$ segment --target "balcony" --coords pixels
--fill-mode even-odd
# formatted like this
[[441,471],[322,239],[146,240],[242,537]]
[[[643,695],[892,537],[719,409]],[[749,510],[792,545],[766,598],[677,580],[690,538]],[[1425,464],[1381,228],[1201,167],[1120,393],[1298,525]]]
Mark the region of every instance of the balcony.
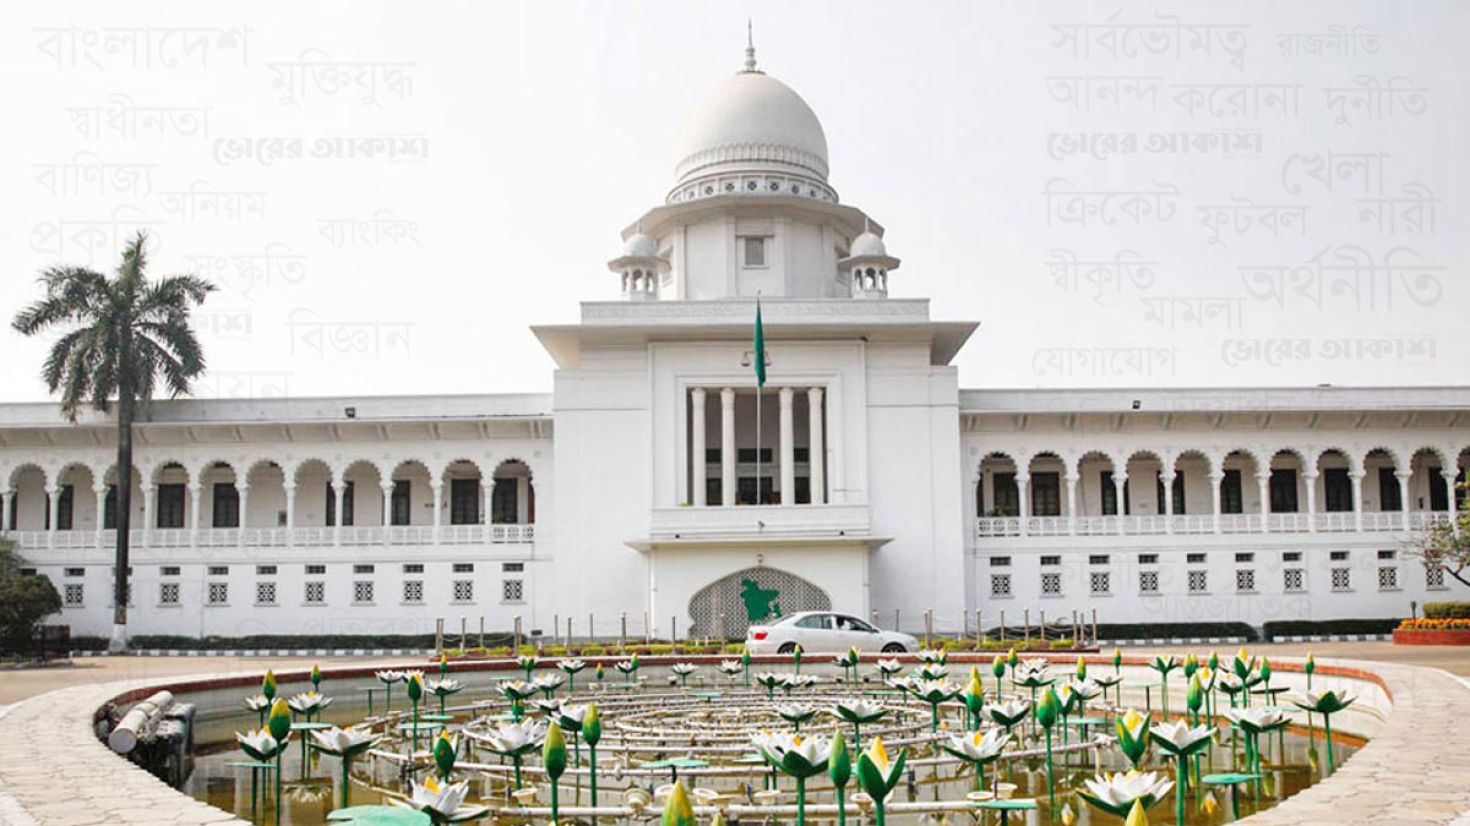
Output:
[[740,540],[860,538],[869,536],[871,531],[870,509],[865,505],[824,505],[683,507],[654,509],[651,513],[650,538],[657,540],[716,540],[723,539]]
[[[186,529],[134,529],[130,532],[131,546],[135,548],[163,549],[248,547],[257,548],[356,546],[384,546],[467,545],[533,543],[535,536],[535,524],[473,524],[440,526],[394,526],[294,527],[211,528],[194,531]],[[16,542],[19,550],[58,549],[108,549],[115,546],[116,531],[66,530],[58,531],[26,530],[4,534]]]
[[[975,537],[980,538],[1014,537],[1115,536],[1203,535],[1217,533],[1213,514],[1177,514],[1170,516],[1163,515],[1006,517],[981,517],[975,520]],[[1449,512],[1411,511],[1406,514],[1402,512],[1364,512],[1360,515],[1350,512],[1247,514],[1222,514],[1218,518],[1220,534],[1280,534],[1384,532],[1422,531],[1436,524],[1451,524],[1452,516]],[[1261,531],[1263,518],[1267,530]]]

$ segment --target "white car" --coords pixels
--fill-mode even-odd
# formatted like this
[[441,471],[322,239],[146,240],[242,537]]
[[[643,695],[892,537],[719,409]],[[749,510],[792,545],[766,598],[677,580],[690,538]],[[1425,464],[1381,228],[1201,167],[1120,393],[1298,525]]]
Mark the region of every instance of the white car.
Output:
[[880,630],[863,620],[844,614],[821,611],[808,611],[792,614],[771,625],[753,625],[749,627],[746,642],[747,650],[752,654],[791,653],[799,643],[804,653],[844,653],[854,647],[863,652],[901,653],[917,651],[919,647],[917,639],[907,634]]

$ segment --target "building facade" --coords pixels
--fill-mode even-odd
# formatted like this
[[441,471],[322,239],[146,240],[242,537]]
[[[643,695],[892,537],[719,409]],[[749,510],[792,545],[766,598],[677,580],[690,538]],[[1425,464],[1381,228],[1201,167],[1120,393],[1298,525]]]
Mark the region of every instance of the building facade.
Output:
[[[876,219],[842,201],[828,179],[826,138],[817,117],[794,91],[759,70],[750,51],[743,71],[717,85],[686,121],[667,198],[623,229],[623,251],[608,264],[621,299],[582,303],[579,323],[533,328],[557,366],[552,394],[157,401],[135,429],[130,632],[206,636],[430,633],[436,622],[567,635],[740,635],[753,619],[827,606],[908,628],[958,629],[982,621],[1096,610],[1101,622],[1263,621],[1407,615],[1411,602],[1465,595],[1454,580],[1403,555],[1405,540],[1456,511],[1455,485],[1470,464],[1470,388],[1029,390],[960,389],[953,360],[977,324],[931,319],[927,300],[889,298],[889,278],[902,278]],[[32,566],[56,583],[74,635],[110,630],[116,485],[113,422],[91,411],[69,424],[52,404],[0,404],[0,526]],[[751,337],[758,299],[765,326],[767,382],[757,388]]]

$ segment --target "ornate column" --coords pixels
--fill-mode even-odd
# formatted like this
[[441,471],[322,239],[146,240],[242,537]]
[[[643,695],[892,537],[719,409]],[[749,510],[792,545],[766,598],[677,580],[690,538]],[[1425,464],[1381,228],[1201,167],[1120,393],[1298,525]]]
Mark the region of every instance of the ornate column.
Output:
[[1352,485],[1352,502],[1354,517],[1355,530],[1361,532],[1362,528],[1362,484],[1366,474],[1360,471],[1350,473]]
[[[151,544],[151,535],[156,521],[155,514],[155,485],[149,483],[140,486],[144,497],[144,516],[142,528],[143,545]],[[128,523],[131,525],[131,518]]]
[[1304,473],[1303,477],[1306,491],[1308,526],[1308,532],[1316,533],[1316,484],[1320,474],[1313,470]]
[[484,541],[490,541],[491,523],[491,509],[495,484],[492,471],[492,476],[486,477],[482,472],[482,485],[483,513],[482,522],[485,526],[485,536]]
[[1261,519],[1260,533],[1269,533],[1269,518],[1270,510],[1269,489],[1270,469],[1266,468],[1258,472],[1258,487],[1260,500],[1259,504]]
[[286,500],[286,546],[290,547],[294,546],[294,516],[295,506],[294,506],[296,487],[293,480],[287,479],[289,483],[284,485],[284,489]]
[[1077,487],[1080,476],[1073,474],[1068,474],[1065,478],[1067,486],[1068,508],[1068,535],[1075,535],[1078,517],[1077,506]]
[[1015,479],[1017,487],[1018,497],[1019,527],[1019,535],[1024,536],[1028,535],[1028,527],[1027,523],[1030,513],[1029,488],[1029,473],[1017,473]]
[[1113,482],[1115,489],[1115,516],[1118,528],[1116,532],[1120,535],[1125,533],[1125,507],[1128,478],[1126,473],[1113,475]]
[[101,549],[105,521],[104,519],[108,487],[105,482],[99,485],[94,485],[94,494],[96,498],[95,535],[94,542],[97,547]]
[[706,476],[707,478],[706,449],[707,438],[706,429],[706,390],[700,386],[692,389],[690,396],[690,402],[692,406],[692,424],[689,448],[692,472],[690,484],[692,488],[689,500],[696,507],[707,506]]
[[47,496],[46,505],[48,513],[47,524],[47,541],[48,547],[54,547],[59,526],[59,508],[61,487],[57,486],[46,486],[45,491]]
[[1446,486],[1447,493],[1448,517],[1457,535],[1459,531],[1457,516],[1459,502],[1456,487],[1456,474],[1451,470],[1442,470],[1441,474]]
[[190,527],[192,540],[197,543],[199,539],[200,522],[202,507],[202,484],[196,483],[189,485],[190,505],[191,511]]
[[810,504],[826,504],[825,482],[825,444],[823,406],[824,389],[820,387],[813,387],[807,390],[808,402],[809,436]]
[[394,486],[393,481],[390,477],[388,480],[379,482],[382,497],[381,512],[382,539],[384,546],[390,543],[391,522],[392,494]]
[[1396,471],[1395,476],[1398,482],[1400,497],[1400,521],[1401,529],[1409,530],[1409,483],[1411,471]]
[[1173,481],[1176,471],[1171,467],[1166,469],[1161,466],[1159,477],[1159,481],[1163,488],[1164,504],[1164,517],[1165,531],[1168,535],[1173,533],[1172,517],[1175,510],[1173,499]]
[[1209,477],[1211,482],[1212,496],[1212,531],[1217,534],[1221,533],[1221,519],[1222,497],[1221,490],[1224,478],[1223,472],[1217,474],[1212,472]]
[[345,503],[345,494],[346,482],[344,478],[334,476],[332,494],[335,500],[335,517],[333,531],[333,544],[340,547],[343,533],[342,529],[346,522]]
[[237,483],[239,512],[237,535],[237,544],[243,547],[246,542],[246,530],[248,522],[249,485]]
[[781,496],[781,506],[795,505],[794,431],[793,408],[793,389],[787,385],[779,388],[779,436],[780,440],[779,453]]
[[[8,523],[7,516],[9,512],[7,505],[9,498],[13,495],[12,491],[4,489],[0,489],[0,536],[14,528]],[[101,513],[99,510],[98,521],[100,525],[101,517]],[[1449,490],[1453,491],[1453,484]]]
[[737,452],[735,444],[735,393],[733,388],[722,388],[720,393],[721,403],[721,505],[731,506],[736,504],[737,483],[736,478]]
[[432,500],[432,511],[433,515],[432,526],[432,536],[435,543],[439,542],[442,519],[441,515],[442,501],[442,494],[443,484],[442,480],[436,480],[431,484]]

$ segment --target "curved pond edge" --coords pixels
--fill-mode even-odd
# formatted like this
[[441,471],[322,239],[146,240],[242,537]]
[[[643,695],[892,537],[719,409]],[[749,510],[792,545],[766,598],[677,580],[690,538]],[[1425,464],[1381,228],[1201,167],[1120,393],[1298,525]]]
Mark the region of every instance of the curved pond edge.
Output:
[[[175,790],[107,749],[95,734],[95,722],[108,703],[127,704],[164,688],[181,693],[234,686],[253,687],[260,674],[234,672],[170,678],[139,679],[70,687],[29,698],[0,710],[0,819],[8,826],[129,826],[133,824],[247,824],[242,820]],[[1344,811],[1352,811],[1354,822],[1408,824],[1470,823],[1470,728],[1470,682],[1436,669],[1377,662],[1319,659],[1314,677],[1368,682],[1380,687],[1391,704],[1370,741],[1328,779],[1302,791],[1270,809],[1240,821],[1251,826],[1339,824]],[[513,661],[456,661],[452,671],[519,671]],[[328,678],[367,676],[388,666],[379,664],[323,669]],[[683,661],[715,663],[720,657],[640,657],[649,667]],[[1287,678],[1300,676],[1301,660],[1272,660],[1273,670]],[[988,663],[990,657],[957,652],[950,657],[951,666]],[[295,668],[277,674],[283,682],[303,680],[307,671]],[[757,657],[752,664],[785,664],[789,657]],[[427,660],[409,660],[397,667],[434,668]],[[1129,666],[1146,665],[1146,657],[1131,655],[1123,660]],[[1087,657],[1096,667],[1106,667],[1111,657]],[[1075,657],[1052,656],[1059,667],[1075,662]]]

